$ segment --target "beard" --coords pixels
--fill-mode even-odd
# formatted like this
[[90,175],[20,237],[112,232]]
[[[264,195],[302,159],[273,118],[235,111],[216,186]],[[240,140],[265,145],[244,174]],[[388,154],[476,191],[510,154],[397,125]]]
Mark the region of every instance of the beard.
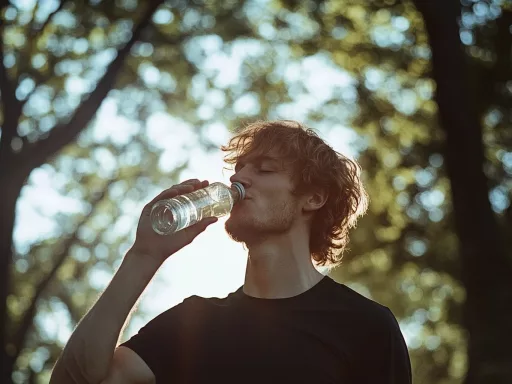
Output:
[[225,223],[225,229],[230,238],[236,242],[243,243],[248,246],[261,242],[266,239],[273,236],[285,233],[290,230],[297,215],[297,206],[290,201],[282,201],[280,202],[275,202],[264,211],[255,209],[250,212],[243,209],[231,215]]

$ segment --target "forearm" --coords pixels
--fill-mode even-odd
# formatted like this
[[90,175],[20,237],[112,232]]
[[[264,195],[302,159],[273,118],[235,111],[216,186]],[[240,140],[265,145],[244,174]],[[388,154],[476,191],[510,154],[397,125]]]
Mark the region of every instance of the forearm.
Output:
[[59,377],[72,377],[75,382],[81,384],[100,383],[107,375],[121,330],[130,312],[149,282],[159,268],[159,264],[129,252],[107,288],[75,329],[70,338],[54,369],[52,376],[51,384],[60,384]]

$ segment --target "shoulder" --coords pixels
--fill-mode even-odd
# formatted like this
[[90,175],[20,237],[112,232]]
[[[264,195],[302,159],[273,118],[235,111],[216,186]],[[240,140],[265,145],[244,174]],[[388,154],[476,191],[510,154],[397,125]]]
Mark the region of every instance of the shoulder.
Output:
[[[350,340],[353,375],[358,378],[353,382],[364,383],[372,383],[377,382],[394,384],[411,383],[411,369],[407,346],[396,318],[389,308],[371,299],[366,297],[345,285],[333,281],[331,290],[337,304],[342,311],[341,315],[351,319],[343,322],[347,329],[344,340]],[[369,371],[368,367],[373,367]]]
[[336,282],[331,277],[329,283],[330,295],[338,308],[345,313],[348,313],[353,319],[367,330],[374,329],[379,332],[386,331],[395,331],[399,329],[397,321],[394,315],[389,308],[365,296],[344,284]]
[[202,297],[197,295],[193,295],[184,299],[181,303],[177,304],[161,313],[156,316],[139,329],[138,333],[130,340],[126,344],[142,342],[145,340],[152,340],[155,342],[167,342],[169,338],[175,338],[182,332],[191,329],[195,329],[201,324],[209,321],[214,318],[219,311],[215,309],[226,303],[228,298],[220,298],[216,297],[210,298]]
[[193,295],[186,298],[180,303],[166,310],[151,320],[150,323],[157,323],[168,324],[169,320],[179,318],[184,316],[188,317],[198,313],[199,312],[211,311],[223,307],[234,305],[236,301],[236,292],[232,292],[225,297],[205,297],[197,295]]
[[225,312],[223,309],[235,305],[236,301],[235,293],[231,293],[225,297],[205,297],[197,295],[193,295],[187,298],[181,303],[163,313],[162,315],[170,317],[189,318],[191,317],[204,316],[216,314],[221,314]]

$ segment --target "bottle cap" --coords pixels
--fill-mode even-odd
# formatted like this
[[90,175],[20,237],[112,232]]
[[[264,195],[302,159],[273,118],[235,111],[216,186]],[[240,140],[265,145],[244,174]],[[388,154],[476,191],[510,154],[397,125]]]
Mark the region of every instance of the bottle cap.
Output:
[[245,197],[245,189],[241,183],[237,182],[233,182],[231,186],[232,189],[234,189],[238,190],[240,196],[240,200],[243,200]]

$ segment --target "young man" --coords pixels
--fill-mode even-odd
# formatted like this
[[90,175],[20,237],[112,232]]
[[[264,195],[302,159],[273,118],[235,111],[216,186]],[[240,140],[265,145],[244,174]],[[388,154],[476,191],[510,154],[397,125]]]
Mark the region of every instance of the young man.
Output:
[[395,318],[388,308],[367,299],[345,286],[318,272],[314,265],[334,266],[340,263],[342,252],[348,240],[348,231],[366,210],[367,196],[361,183],[358,165],[333,150],[312,131],[290,120],[252,123],[221,149],[227,152],[226,162],[235,166],[235,173],[230,180],[242,183],[246,190],[246,198],[235,205],[225,225],[226,231],[233,240],[244,243],[249,253],[244,285],[224,299],[193,296],[153,319],[128,341],[116,347],[120,331],[136,301],[161,264],[216,220],[211,218],[170,236],[158,236],[150,228],[149,213],[153,202],[204,187],[209,183],[190,180],[165,191],[146,206],[142,212],[135,241],[109,286],[72,335],[53,372],[52,383],[74,382],[79,383],[272,383],[411,384],[411,371],[407,348]]

